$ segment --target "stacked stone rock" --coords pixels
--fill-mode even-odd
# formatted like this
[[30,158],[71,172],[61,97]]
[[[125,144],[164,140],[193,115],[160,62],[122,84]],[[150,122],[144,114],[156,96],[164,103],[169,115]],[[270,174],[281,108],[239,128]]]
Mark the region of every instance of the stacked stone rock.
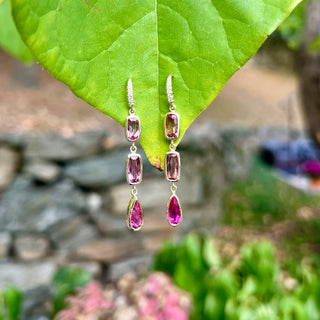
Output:
[[[144,155],[144,181],[138,188],[145,215],[145,222],[142,230],[138,234],[128,230],[125,222],[128,201],[130,197],[125,179],[125,163],[127,155],[127,143],[123,137],[113,136],[105,132],[94,132],[80,133],[70,138],[65,138],[55,134],[45,135],[26,135],[0,134],[0,289],[13,285],[28,292],[27,308],[34,306],[34,301],[41,305],[41,299],[48,299],[48,285],[57,267],[70,266],[85,268],[100,278],[115,280],[128,271],[137,270],[144,272],[151,263],[152,255],[166,239],[176,238],[191,228],[204,228],[214,233],[219,217],[221,199],[228,180],[244,178],[248,170],[250,160],[263,139],[269,137],[275,130],[221,128],[211,123],[198,126],[194,126],[184,138],[179,148],[182,154],[184,168],[179,185],[179,193],[184,213],[184,222],[179,228],[173,228],[168,224],[166,214],[166,204],[170,192],[162,173],[150,166]],[[287,136],[287,132],[279,130],[281,136]]]

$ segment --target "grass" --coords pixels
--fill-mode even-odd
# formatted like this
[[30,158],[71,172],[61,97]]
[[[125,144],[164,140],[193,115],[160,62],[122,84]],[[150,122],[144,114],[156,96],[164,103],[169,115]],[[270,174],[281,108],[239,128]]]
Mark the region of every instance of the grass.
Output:
[[[311,259],[313,264],[320,266],[320,209],[320,196],[310,195],[295,189],[280,181],[275,177],[271,169],[255,159],[252,164],[251,170],[247,181],[237,183],[231,186],[224,196],[223,207],[223,218],[222,225],[231,227],[235,231],[232,237],[235,242],[251,233],[258,237],[266,237],[274,242],[279,250],[283,258],[283,264],[286,265],[290,272],[299,273],[299,271],[295,269],[294,265],[304,259]],[[303,211],[312,213],[304,217],[297,213]]]
[[271,169],[256,159],[252,164],[249,177],[247,181],[234,184],[227,192],[224,198],[224,205],[223,209],[224,213],[224,223],[237,227],[252,225],[269,225],[277,221],[280,221],[296,214],[297,210],[303,207],[317,208],[320,204],[320,196],[310,195],[295,189],[277,179],[274,175]]

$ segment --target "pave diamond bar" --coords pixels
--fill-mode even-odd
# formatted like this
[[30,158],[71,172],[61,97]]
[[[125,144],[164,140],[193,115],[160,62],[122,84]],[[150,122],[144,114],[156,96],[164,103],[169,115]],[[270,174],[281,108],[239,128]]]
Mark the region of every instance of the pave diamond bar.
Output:
[[165,164],[165,171],[166,177],[168,181],[175,182],[179,180],[180,178],[180,165],[181,167],[180,159],[180,155],[178,152],[174,151],[170,151],[166,153]]
[[132,81],[133,80],[129,79],[127,85],[127,93],[128,103],[130,107],[133,107],[134,105],[133,92],[133,88]]
[[141,131],[140,124],[140,120],[138,116],[134,115],[129,115],[126,120],[126,124],[125,131],[127,140],[132,142],[137,141],[140,139]]
[[173,92],[172,87],[172,77],[170,74],[167,79],[166,88],[167,93],[167,97],[168,101],[170,104],[174,102]]
[[139,184],[142,180],[142,172],[143,170],[141,157],[140,155],[135,153],[132,153],[128,155],[126,163],[126,176],[128,184],[133,185]]
[[179,116],[177,113],[173,112],[170,112],[166,114],[165,121],[165,134],[166,138],[170,140],[174,140],[178,138],[179,137],[180,125]]

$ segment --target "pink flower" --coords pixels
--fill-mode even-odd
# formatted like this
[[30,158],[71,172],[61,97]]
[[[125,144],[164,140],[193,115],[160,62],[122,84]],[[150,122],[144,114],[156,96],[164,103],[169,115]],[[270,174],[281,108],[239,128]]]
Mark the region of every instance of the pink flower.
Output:
[[61,320],[67,320],[86,319],[82,316],[89,316],[93,314],[100,314],[113,308],[113,303],[105,298],[103,289],[98,282],[94,281],[95,282],[88,283],[86,287],[79,289],[77,295],[67,297],[66,301],[69,307],[69,309],[58,313],[56,319]]

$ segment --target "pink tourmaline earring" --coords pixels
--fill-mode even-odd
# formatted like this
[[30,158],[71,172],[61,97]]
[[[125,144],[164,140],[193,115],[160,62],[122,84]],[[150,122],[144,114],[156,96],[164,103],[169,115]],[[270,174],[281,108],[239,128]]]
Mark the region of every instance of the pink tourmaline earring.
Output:
[[130,78],[127,85],[127,94],[129,106],[129,115],[126,120],[126,124],[125,129],[126,137],[128,141],[132,142],[130,149],[130,153],[127,157],[126,166],[126,177],[128,184],[132,185],[131,197],[128,208],[127,215],[127,224],[129,228],[135,231],[140,230],[143,224],[143,214],[141,206],[137,196],[137,190],[136,186],[142,181],[142,173],[143,169],[141,156],[137,152],[137,148],[135,144],[140,138],[141,131],[140,120],[138,116],[136,116],[135,112],[133,96],[133,91],[132,80]]
[[170,106],[169,108],[170,112],[166,114],[164,126],[165,126],[165,136],[168,140],[172,140],[169,146],[170,151],[166,153],[165,160],[165,171],[166,179],[170,182],[172,182],[171,189],[172,193],[168,201],[167,206],[167,213],[168,221],[171,226],[176,226],[181,222],[182,218],[182,211],[180,203],[178,198],[176,194],[177,188],[176,183],[180,178],[180,169],[181,165],[180,158],[180,154],[176,150],[176,146],[174,142],[179,136],[180,125],[179,120],[179,116],[176,112],[176,107],[174,103],[174,100],[172,88],[172,76],[170,75],[167,79],[166,90],[167,88],[167,96]]

